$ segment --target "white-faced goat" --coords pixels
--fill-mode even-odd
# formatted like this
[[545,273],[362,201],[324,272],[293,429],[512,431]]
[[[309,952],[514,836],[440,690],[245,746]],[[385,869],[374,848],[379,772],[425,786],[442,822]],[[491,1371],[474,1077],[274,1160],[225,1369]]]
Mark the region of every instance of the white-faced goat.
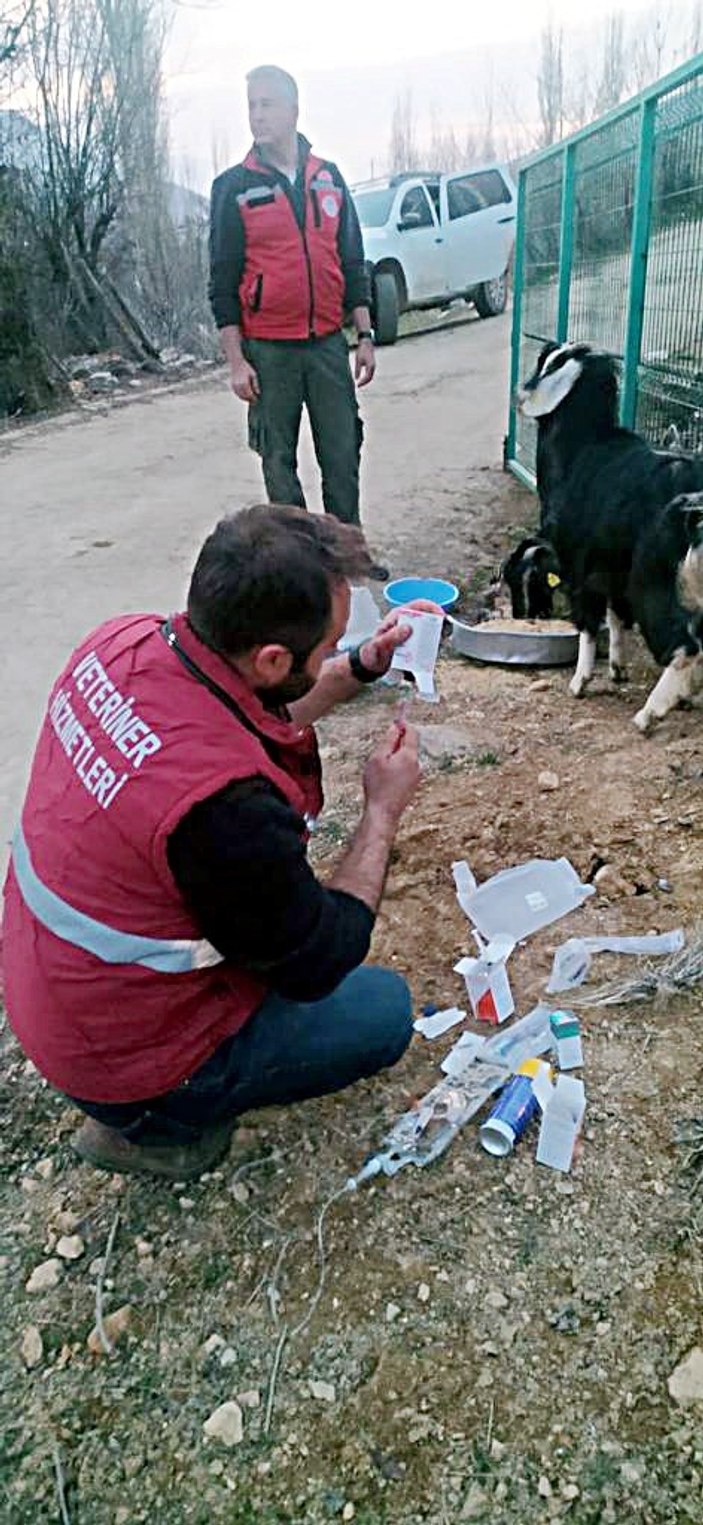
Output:
[[513,595],[513,614],[518,615],[517,586],[523,594],[519,614],[542,615],[549,601],[548,568],[553,555],[580,636],[577,668],[569,687],[580,698],[594,673],[597,632],[606,617],[610,640],[609,671],[617,683],[625,678],[624,632],[636,623],[655,659],[665,670],[634,721],[643,732],[703,684],[703,458],[675,452],[657,451],[638,435],[617,425],[618,389],[615,359],[584,344],[549,345],[542,350],[534,372],[520,391],[521,412],[538,421],[537,482],[541,509],[539,539],[521,543],[502,571]]

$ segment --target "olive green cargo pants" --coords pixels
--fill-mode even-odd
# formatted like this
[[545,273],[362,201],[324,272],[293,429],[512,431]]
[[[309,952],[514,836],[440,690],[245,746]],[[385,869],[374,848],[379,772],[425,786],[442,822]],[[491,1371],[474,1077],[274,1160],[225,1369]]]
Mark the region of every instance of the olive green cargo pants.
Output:
[[342,332],[321,338],[299,341],[248,339],[244,346],[246,356],[257,372],[261,395],[249,412],[249,444],[261,456],[268,501],[307,507],[297,469],[298,442],[303,405],[308,411],[317,461],[321,470],[324,510],[345,522],[359,524],[359,465],[363,428],[350,369],[348,345]]

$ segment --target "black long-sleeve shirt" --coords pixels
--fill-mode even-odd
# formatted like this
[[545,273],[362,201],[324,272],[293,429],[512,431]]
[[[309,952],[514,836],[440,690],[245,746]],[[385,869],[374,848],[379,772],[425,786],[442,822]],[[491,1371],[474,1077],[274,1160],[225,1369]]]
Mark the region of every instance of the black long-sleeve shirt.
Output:
[[234,783],[193,807],[174,830],[168,841],[168,859],[172,873],[203,934],[227,960],[261,975],[275,992],[294,1000],[311,1001],[325,997],[367,956],[375,918],[364,902],[345,892],[327,889],[317,880],[308,861],[303,837],[304,821],[277,790],[263,778]]
[[[216,325],[220,328],[240,324],[241,308],[238,294],[245,261],[245,230],[236,196],[259,178],[241,164],[225,171],[214,180],[211,193],[209,297]],[[343,192],[337,231],[337,245],[345,283],[344,304],[346,311],[369,304],[371,295],[358,216],[349,190],[336,165],[329,161],[324,161],[334,183]],[[305,206],[304,167],[311,144],[299,134],[299,167],[295,182],[292,186],[286,175],[271,165],[266,164],[266,182],[280,184],[291,198],[299,226],[304,227]]]

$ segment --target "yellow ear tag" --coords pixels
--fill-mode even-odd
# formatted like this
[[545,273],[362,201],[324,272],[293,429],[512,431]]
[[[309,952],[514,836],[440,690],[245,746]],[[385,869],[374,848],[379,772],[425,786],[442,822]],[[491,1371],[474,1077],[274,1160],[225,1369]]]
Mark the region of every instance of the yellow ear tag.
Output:
[[555,588],[560,584],[560,580],[559,576],[551,572],[547,574],[547,581],[550,588]]

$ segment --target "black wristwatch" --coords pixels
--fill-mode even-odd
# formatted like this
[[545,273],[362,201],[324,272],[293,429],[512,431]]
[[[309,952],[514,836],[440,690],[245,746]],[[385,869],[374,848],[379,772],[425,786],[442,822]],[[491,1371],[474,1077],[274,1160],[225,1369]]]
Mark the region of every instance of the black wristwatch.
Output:
[[357,331],[357,341],[368,340],[374,342],[375,337],[373,329],[366,329]]
[[350,670],[353,677],[359,682],[363,684],[369,684],[375,682],[381,675],[371,670],[365,666],[361,659],[360,654],[361,646],[359,645],[348,651],[348,655]]

